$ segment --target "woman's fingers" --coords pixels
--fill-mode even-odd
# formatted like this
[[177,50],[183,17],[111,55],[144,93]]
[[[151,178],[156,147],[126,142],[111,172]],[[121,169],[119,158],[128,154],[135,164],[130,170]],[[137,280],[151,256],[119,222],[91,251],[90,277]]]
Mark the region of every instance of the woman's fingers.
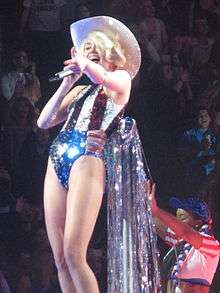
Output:
[[71,63],[76,62],[77,51],[76,51],[75,47],[72,47],[71,50],[71,59],[68,59],[64,61],[64,65],[67,65]]
[[72,73],[77,73],[77,74],[81,73],[81,70],[78,64],[74,62],[71,61],[73,60],[66,60],[64,64],[65,65],[67,65],[63,68],[64,72],[66,70],[71,70],[74,72]]
[[63,63],[65,66],[65,68],[70,69],[72,69],[75,73],[75,68],[78,72],[78,69],[80,69],[80,67],[77,60],[76,61],[76,57],[75,57],[71,59],[69,59],[64,61]]
[[74,60],[72,59],[67,59],[69,60],[65,60],[63,63],[64,65],[68,65],[73,64]]

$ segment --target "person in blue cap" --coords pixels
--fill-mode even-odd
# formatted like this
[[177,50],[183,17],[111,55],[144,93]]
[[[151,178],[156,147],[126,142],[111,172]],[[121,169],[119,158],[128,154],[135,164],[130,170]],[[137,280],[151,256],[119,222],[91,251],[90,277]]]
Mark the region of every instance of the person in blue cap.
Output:
[[151,200],[151,206],[156,228],[158,234],[171,248],[163,260],[162,271],[166,272],[167,284],[166,292],[179,293],[205,293],[210,292],[210,287],[219,262],[220,250],[219,242],[215,239],[210,230],[212,221],[209,209],[206,203],[197,197],[188,197],[184,198],[172,197],[169,201],[170,206],[175,210],[176,216],[158,207],[155,197],[155,184],[153,184],[148,181],[147,186],[148,195]]

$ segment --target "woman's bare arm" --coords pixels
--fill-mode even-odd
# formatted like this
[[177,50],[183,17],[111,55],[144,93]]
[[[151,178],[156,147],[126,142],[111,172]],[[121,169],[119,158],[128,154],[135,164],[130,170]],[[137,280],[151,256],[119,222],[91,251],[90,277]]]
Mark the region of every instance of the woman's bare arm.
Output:
[[67,80],[73,77],[66,77],[63,81],[60,86],[55,93],[47,103],[43,109],[37,121],[38,128],[39,127],[45,129],[50,128],[66,120],[68,114],[67,110],[70,103],[77,95],[79,92],[84,86],[78,86],[70,90],[71,86]]
[[86,74],[93,83],[97,84],[101,84],[109,90],[116,93],[113,98],[117,104],[126,104],[129,98],[131,86],[131,78],[128,72],[124,70],[107,71],[102,65],[96,63],[81,55],[77,53],[74,47],[71,51],[71,55],[72,59],[66,60],[64,64],[76,74],[82,73]]
[[88,59],[87,65],[84,71],[85,74],[89,77],[92,82],[99,84],[101,84],[109,90],[117,93],[115,100],[116,104],[124,104],[128,102],[131,86],[131,78],[129,74],[124,70],[106,71],[104,67],[89,60]]

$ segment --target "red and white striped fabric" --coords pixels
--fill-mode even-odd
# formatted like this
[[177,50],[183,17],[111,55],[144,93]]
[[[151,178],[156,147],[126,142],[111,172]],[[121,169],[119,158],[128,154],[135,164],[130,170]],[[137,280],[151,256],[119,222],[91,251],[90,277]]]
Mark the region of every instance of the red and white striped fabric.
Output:
[[169,227],[167,230],[167,232],[165,237],[165,241],[167,245],[171,247],[175,246],[178,242],[176,235],[173,230],[172,231]]
[[[177,279],[193,280],[191,279],[198,280],[205,280],[211,285],[213,278],[217,268],[220,256],[220,245],[218,241],[212,236],[206,234],[200,233],[204,236],[202,244],[200,248],[196,249],[192,247],[181,265],[180,269],[178,270]],[[181,240],[177,240],[175,233],[170,229],[168,228],[166,237],[165,238],[166,243],[170,246],[174,246]]]
[[200,252],[206,254],[204,255],[212,256],[214,257],[215,255],[220,253],[220,245],[218,241],[212,236],[206,235],[204,235],[202,246],[199,249]]

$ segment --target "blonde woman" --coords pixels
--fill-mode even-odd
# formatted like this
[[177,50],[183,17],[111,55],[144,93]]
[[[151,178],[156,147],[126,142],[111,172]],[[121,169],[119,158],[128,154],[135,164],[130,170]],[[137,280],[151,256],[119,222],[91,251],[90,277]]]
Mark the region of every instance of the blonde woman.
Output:
[[[71,59],[64,62],[66,69],[71,69],[74,74],[64,78],[60,86],[45,106],[38,120],[38,126],[42,128],[49,128],[66,121],[61,131],[51,146],[45,181],[44,196],[45,216],[48,235],[57,267],[59,280],[62,292],[68,293],[73,292],[91,293],[99,292],[97,282],[93,273],[87,263],[86,258],[87,247],[92,234],[99,211],[105,187],[105,167],[103,161],[103,149],[108,136],[117,126],[124,108],[129,99],[132,78],[136,75],[140,65],[140,50],[136,39],[127,27],[112,17],[101,16],[79,20],[71,25],[71,33],[74,45],[71,51]],[[93,85],[72,87],[82,74],[87,75]]]

